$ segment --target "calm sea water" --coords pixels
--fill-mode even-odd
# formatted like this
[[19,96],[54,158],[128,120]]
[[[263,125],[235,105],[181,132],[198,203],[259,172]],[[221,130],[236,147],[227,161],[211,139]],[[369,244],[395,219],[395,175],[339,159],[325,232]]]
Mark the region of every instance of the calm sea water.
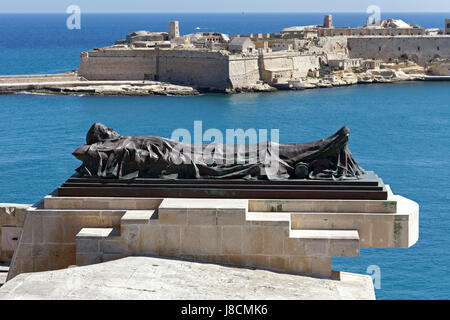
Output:
[[[31,95],[0,95],[0,202],[34,203],[57,187],[70,175],[80,163],[70,154],[76,147],[84,143],[85,134],[93,122],[102,122],[123,134],[132,135],[142,134],[168,136],[177,128],[193,129],[194,120],[203,120],[203,129],[212,128],[256,128],[279,129],[282,144],[316,140],[328,136],[345,124],[351,128],[350,148],[358,162],[364,168],[375,171],[397,193],[420,203],[420,241],[410,249],[362,249],[360,258],[333,258],[333,269],[366,274],[368,266],[377,265],[381,270],[381,289],[375,291],[378,299],[450,299],[450,257],[449,253],[450,229],[450,144],[450,84],[446,82],[435,83],[409,82],[410,83],[362,85],[349,87],[278,93],[225,95],[213,94],[196,97],[98,97]],[[84,18],[82,31],[66,31],[64,15],[31,16],[0,15],[0,74],[16,74],[66,71],[78,67],[79,51],[109,44],[129,32],[139,29],[165,30],[169,19],[180,19],[183,33],[192,32],[198,26],[207,30],[217,30],[230,33],[267,32],[296,24],[320,23],[322,14],[252,15],[90,15]],[[439,26],[445,15],[396,15],[394,16],[428,27]],[[365,15],[342,15],[335,15],[335,25],[361,25]]]

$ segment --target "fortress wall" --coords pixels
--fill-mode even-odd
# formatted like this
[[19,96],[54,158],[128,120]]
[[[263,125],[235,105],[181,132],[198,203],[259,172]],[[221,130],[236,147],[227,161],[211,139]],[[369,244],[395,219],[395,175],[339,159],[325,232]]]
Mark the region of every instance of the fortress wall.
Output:
[[396,59],[406,54],[408,58],[422,65],[438,56],[442,58],[450,58],[450,36],[434,36],[430,37],[418,36],[399,36],[395,37],[348,37],[349,54],[351,58],[381,59],[387,61],[390,59]]
[[320,67],[319,58],[318,56],[301,56],[296,53],[281,53],[267,54],[263,56],[261,66],[264,81],[271,83],[276,75],[278,75],[282,78],[293,78],[306,77],[309,70],[313,70]]
[[229,64],[229,76],[232,86],[236,88],[243,87],[254,84],[260,80],[260,76],[259,65],[257,56],[250,57],[230,57]]
[[320,68],[319,58],[316,56],[293,56],[292,59],[294,72],[293,77],[306,77],[308,73],[309,70],[314,70]]
[[158,80],[178,84],[188,85],[196,87],[205,88],[222,91],[230,87],[229,78],[229,59],[227,55],[224,55],[219,52],[187,50],[159,50],[157,67],[158,76]]
[[247,56],[237,55],[230,55],[217,51],[159,49],[102,49],[81,53],[81,64],[77,74],[89,80],[153,80],[185,85],[217,91],[224,91],[228,89],[251,86],[261,79],[261,74],[269,75],[263,77],[266,82],[271,83],[274,77],[290,78],[306,77],[308,70],[313,70],[319,67],[319,58],[315,56],[300,56],[298,52],[281,52],[265,54],[261,57],[254,55]]
[[153,80],[156,73],[156,54],[154,50],[105,50],[103,51],[95,51],[83,52],[81,56],[81,62],[78,74],[89,80],[145,80],[143,79]]

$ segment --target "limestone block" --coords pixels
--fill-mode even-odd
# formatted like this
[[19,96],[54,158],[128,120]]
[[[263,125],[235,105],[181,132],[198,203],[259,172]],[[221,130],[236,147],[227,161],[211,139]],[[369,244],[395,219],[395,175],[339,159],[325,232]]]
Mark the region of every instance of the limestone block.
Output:
[[[63,217],[45,216],[41,219],[43,219],[43,242],[48,243],[61,243],[66,242],[64,238],[64,230]],[[73,241],[75,239],[66,239],[69,241]]]
[[312,257],[311,260],[311,269],[310,274],[315,276],[324,277],[330,277],[331,275],[331,258],[329,257]]
[[243,226],[229,226],[222,226],[222,254],[233,254],[237,255],[242,254],[243,236]]
[[2,251],[6,251],[12,253],[13,253],[16,248],[20,235],[22,231],[22,228],[18,227],[1,227],[1,247],[0,247]]
[[217,213],[216,209],[189,209],[187,212],[187,224],[192,225],[216,225],[217,223]]
[[160,226],[156,225],[144,225],[139,227],[139,238],[138,242],[139,248],[139,252],[144,253],[150,254],[154,254],[158,255],[160,251]]
[[155,210],[127,210],[123,216],[121,218],[120,223],[121,225],[130,224],[149,224],[151,219],[156,220],[157,214]]
[[77,253],[76,256],[76,265],[79,266],[83,266],[95,264],[102,262],[102,254],[100,253]]
[[288,233],[289,228],[281,227],[263,227],[263,249],[262,253],[270,255],[275,255],[284,253],[284,239]]
[[179,226],[175,226],[161,225],[160,228],[160,241],[159,239],[160,246],[159,250],[161,256],[176,257],[180,256],[180,251],[181,243],[180,241],[181,237],[181,229]]
[[116,238],[114,239],[110,239],[106,238],[106,239],[100,241],[100,252],[101,252],[105,254],[128,254],[134,250],[130,250],[129,245],[133,246],[134,245],[133,241],[129,241],[125,238],[114,237]]
[[246,210],[242,208],[231,209],[227,209],[223,208],[225,209],[218,209],[217,212],[217,224],[226,226],[227,225],[241,225],[245,224],[246,218],[245,212]]
[[284,247],[283,254],[287,255],[298,256],[305,256],[307,253],[306,249],[305,244],[301,239],[287,238],[287,236],[284,240]]
[[160,208],[158,211],[158,220],[159,224],[164,225],[183,225],[187,224],[187,209],[170,209]]
[[383,213],[396,213],[396,200],[312,200],[303,200],[287,199],[285,200],[249,200],[249,212],[313,212],[358,213],[364,212]]
[[337,239],[333,240],[330,240],[329,245],[329,250],[328,252],[329,256],[338,257],[355,257],[359,256],[360,249],[360,245],[359,240],[355,239],[351,240],[346,239],[344,240]]
[[99,240],[90,238],[91,239],[76,239],[76,249],[77,253],[99,253],[100,249]]
[[289,256],[273,255],[268,257],[269,259],[269,267],[274,270],[284,271],[288,269],[289,261]]
[[203,254],[216,255],[221,254],[221,243],[222,237],[221,232],[221,228],[216,226],[186,226],[181,229],[181,254]]
[[259,254],[263,252],[264,238],[264,227],[251,227],[245,226],[243,230],[243,239],[244,237],[243,246],[243,251],[245,255],[252,254]]

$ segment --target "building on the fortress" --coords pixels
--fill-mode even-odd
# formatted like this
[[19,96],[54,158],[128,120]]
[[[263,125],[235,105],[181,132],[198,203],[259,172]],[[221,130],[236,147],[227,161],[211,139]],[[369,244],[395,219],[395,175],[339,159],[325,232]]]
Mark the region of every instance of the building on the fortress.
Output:
[[332,17],[332,15],[326,15],[324,16],[324,20],[323,27],[326,28],[333,28]]
[[170,21],[169,28],[169,39],[171,40],[180,37],[179,25],[179,21]]
[[200,33],[196,33],[185,36],[191,44],[193,44],[195,48],[221,49],[226,49],[227,45],[230,40],[229,36],[227,34],[215,32],[202,32]]
[[292,35],[295,34],[305,38],[335,36],[371,36],[375,35],[384,36],[411,35],[425,35],[425,29],[415,25],[409,24],[399,19],[387,19],[375,24],[369,20],[364,26],[355,28],[345,27],[337,27],[333,26],[331,15],[324,15],[324,22],[322,26],[313,25],[305,26],[294,26],[282,29],[280,34],[288,34]]
[[250,52],[248,53],[254,52],[256,48],[255,45],[251,39],[247,37],[236,37],[231,40],[228,45],[228,50],[231,52],[237,53]]
[[372,36],[376,35],[379,36],[420,35],[425,35],[425,29],[418,26],[409,24],[399,19],[389,19],[378,22],[380,23],[373,23],[369,20],[364,26],[355,28],[345,27],[334,27],[329,28],[325,27],[319,28],[318,29],[319,36]]
[[446,19],[445,22],[445,33],[446,35],[450,35],[450,19]]
[[[297,81],[319,72],[324,65],[350,71],[354,68],[379,69],[381,63],[390,63],[400,59],[413,61],[430,71],[439,75],[449,74],[448,63],[450,56],[450,37],[442,31],[435,35],[423,35],[424,29],[396,19],[383,20],[378,26],[370,24],[357,28],[346,28],[332,26],[332,16],[324,17],[324,26],[305,26],[285,28],[279,33],[263,33],[244,35],[231,35],[215,32],[199,32],[180,36],[178,21],[170,21],[169,32],[136,31],[127,35],[125,39],[116,41],[115,45],[83,52],[78,75],[88,80],[152,80],[192,86],[202,90],[225,91],[265,83],[269,85]],[[449,32],[450,19],[446,19],[446,32]]]
[[356,67],[360,67],[362,64],[362,59],[329,59],[328,61],[328,65],[330,66],[344,70],[349,70]]

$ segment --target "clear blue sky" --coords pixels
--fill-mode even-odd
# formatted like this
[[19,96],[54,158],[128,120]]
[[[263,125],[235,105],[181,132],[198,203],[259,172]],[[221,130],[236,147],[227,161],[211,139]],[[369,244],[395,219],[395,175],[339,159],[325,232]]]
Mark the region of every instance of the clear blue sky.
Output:
[[223,1],[211,0],[123,0],[9,0],[0,0],[0,13],[18,12],[33,13],[49,12],[54,13],[64,13],[69,5],[78,5],[84,13],[101,12],[109,13],[134,12],[169,12],[173,13],[178,12],[365,12],[368,5],[376,5],[380,7],[382,12],[450,12],[450,0],[319,0],[311,0],[307,1],[301,0],[227,0]]

